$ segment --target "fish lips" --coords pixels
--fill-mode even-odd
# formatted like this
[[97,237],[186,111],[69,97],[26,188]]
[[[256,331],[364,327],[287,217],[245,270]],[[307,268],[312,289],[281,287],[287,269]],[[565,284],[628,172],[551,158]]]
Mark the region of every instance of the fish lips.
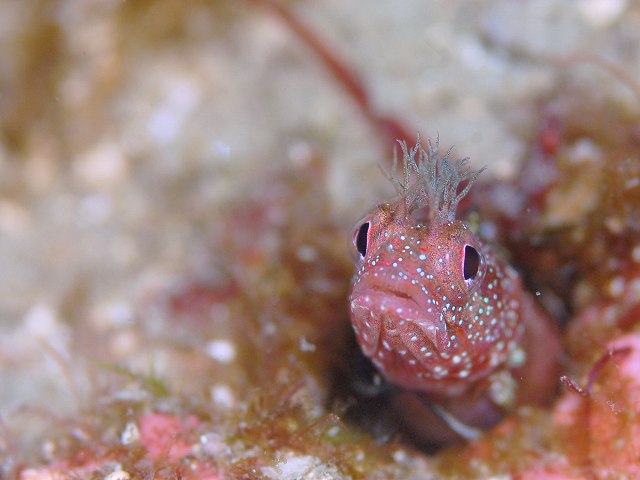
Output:
[[[360,281],[354,288],[350,297],[351,319],[357,334],[364,353],[371,358],[379,347],[380,338],[384,331],[386,337],[400,337],[402,343],[407,349],[412,351],[424,345],[424,340],[428,340],[432,345],[432,349],[438,352],[446,348],[447,335],[446,330],[446,324],[439,309],[436,305],[429,304],[422,291],[408,293],[404,290],[400,291],[390,289],[386,286],[364,281]],[[414,337],[418,337],[419,341],[414,341]]]

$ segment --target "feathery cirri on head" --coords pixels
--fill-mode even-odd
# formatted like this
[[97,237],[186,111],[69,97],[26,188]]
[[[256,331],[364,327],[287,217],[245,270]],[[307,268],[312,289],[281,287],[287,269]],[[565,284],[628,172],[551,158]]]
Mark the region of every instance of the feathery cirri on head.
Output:
[[403,153],[404,180],[395,182],[399,193],[394,201],[377,205],[356,227],[353,239],[353,253],[357,268],[350,297],[351,321],[361,348],[388,381],[403,387],[444,397],[460,396],[501,369],[513,365],[524,330],[520,309],[522,286],[516,273],[469,229],[465,223],[455,218],[458,205],[482,170],[474,171],[467,166],[468,159],[452,160],[449,151],[441,157],[438,150],[439,143],[428,142],[426,151],[419,142],[409,150],[405,142],[399,142]]

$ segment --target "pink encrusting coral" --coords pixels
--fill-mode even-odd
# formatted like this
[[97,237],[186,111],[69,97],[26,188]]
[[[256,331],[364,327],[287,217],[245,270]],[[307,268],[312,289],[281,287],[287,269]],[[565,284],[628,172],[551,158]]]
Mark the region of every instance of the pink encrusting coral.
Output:
[[139,422],[140,440],[140,444],[145,448],[150,459],[155,460],[165,459],[170,462],[175,462],[183,458],[191,452],[191,443],[187,440],[189,437],[189,433],[194,431],[198,424],[198,419],[194,416],[189,417],[184,420],[165,414],[153,413],[142,417]]
[[[619,337],[607,344],[603,352],[603,361],[592,377],[593,384],[581,390],[582,394],[569,391],[556,405],[553,412],[553,425],[560,439],[566,438],[566,454],[571,465],[580,465],[595,478],[615,478],[623,473],[631,478],[640,476],[640,466],[637,461],[640,450],[640,413],[638,409],[640,405],[640,334],[635,333]],[[582,431],[581,441],[576,441],[576,433]]]
[[109,480],[128,480],[134,478],[181,478],[187,480],[218,480],[225,477],[217,463],[204,455],[202,445],[197,434],[198,421],[193,415],[185,418],[162,413],[149,413],[128,424],[122,435],[122,444],[128,447],[130,451],[126,453],[123,447],[115,448],[95,443],[81,455],[75,455],[67,459],[61,459],[48,467],[39,469],[25,469],[20,472],[20,480],[52,480],[60,478],[94,478],[98,475]]
[[[442,455],[439,460],[442,472],[456,478],[483,478],[479,472],[498,472],[511,475],[515,478],[551,480],[636,478],[640,473],[637,460],[640,430],[638,407],[640,403],[640,334],[634,333],[620,337],[606,345],[601,362],[591,376],[591,384],[578,385],[565,391],[555,404],[550,419],[532,411],[521,410],[516,417],[506,421],[485,438],[460,450]],[[467,470],[454,467],[461,455],[476,467]],[[517,464],[513,458],[521,459]]]
[[[484,426],[496,422],[487,409],[510,409],[517,403],[548,400],[555,387],[556,370],[560,347],[556,330],[524,289],[517,273],[464,223],[456,218],[456,208],[480,172],[469,170],[465,160],[453,161],[448,153],[440,157],[437,144],[428,143],[428,151],[419,143],[409,151],[403,142],[404,181],[398,183],[398,199],[378,206],[357,225],[354,235],[354,255],[357,267],[350,298],[351,318],[360,346],[388,381],[410,390],[430,395],[432,400],[445,402],[455,416],[464,415],[464,422]],[[474,412],[472,404],[488,404]]]

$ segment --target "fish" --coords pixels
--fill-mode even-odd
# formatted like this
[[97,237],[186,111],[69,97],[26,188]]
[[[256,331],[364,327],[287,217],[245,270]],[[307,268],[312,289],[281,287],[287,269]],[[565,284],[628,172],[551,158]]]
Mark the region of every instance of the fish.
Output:
[[[536,358],[543,366],[533,366],[531,371],[546,375],[559,355],[559,342],[548,319],[525,289],[518,273],[501,255],[499,249],[483,241],[457,214],[458,207],[484,169],[474,170],[469,167],[469,158],[453,159],[450,150],[441,155],[438,140],[423,147],[419,139],[411,149],[401,140],[403,179],[389,175],[398,192],[394,199],[377,205],[357,223],[353,231],[351,251],[356,267],[349,298],[350,318],[359,346],[385,380],[395,386],[418,393],[443,405],[456,405],[452,410],[472,411],[469,403],[490,401],[496,408],[508,410],[518,403],[518,384],[523,382],[532,338],[526,338],[529,330],[537,342],[550,335],[553,360]],[[474,418],[464,418],[475,425]]]

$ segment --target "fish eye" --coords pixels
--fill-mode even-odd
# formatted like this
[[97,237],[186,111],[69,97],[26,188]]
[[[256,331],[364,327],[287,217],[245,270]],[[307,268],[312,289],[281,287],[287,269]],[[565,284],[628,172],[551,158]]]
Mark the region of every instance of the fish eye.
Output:
[[466,283],[473,281],[478,273],[480,265],[480,255],[476,249],[470,245],[465,245],[464,250],[463,272],[463,276]]
[[354,245],[357,251],[360,255],[360,259],[364,258],[367,252],[369,237],[368,237],[370,222],[367,221],[359,225],[354,233]]

